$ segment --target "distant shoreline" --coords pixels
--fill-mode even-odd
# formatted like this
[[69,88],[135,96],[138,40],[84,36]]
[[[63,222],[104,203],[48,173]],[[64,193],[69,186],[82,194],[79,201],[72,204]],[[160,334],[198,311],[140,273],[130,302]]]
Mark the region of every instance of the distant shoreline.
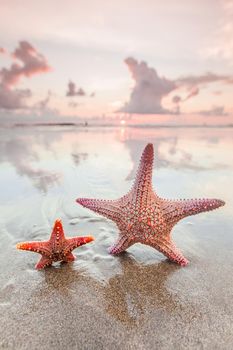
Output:
[[0,127],[4,128],[9,127],[52,127],[56,126],[61,127],[72,127],[91,128],[95,127],[96,128],[104,127],[123,128],[233,128],[233,124],[223,125],[209,125],[205,124],[193,125],[194,124],[188,125],[182,124],[180,125],[156,124],[128,124],[124,125],[108,124],[94,124],[84,123],[62,122],[58,123],[56,122],[53,122],[49,123],[18,123],[2,125]]

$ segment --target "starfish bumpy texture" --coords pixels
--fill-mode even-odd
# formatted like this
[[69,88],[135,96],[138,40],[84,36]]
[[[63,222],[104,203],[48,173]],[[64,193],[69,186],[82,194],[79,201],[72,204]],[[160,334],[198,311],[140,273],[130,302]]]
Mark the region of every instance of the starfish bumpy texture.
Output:
[[96,212],[115,222],[119,229],[119,237],[117,241],[108,251],[112,254],[118,254],[124,251],[134,244],[139,243],[145,244],[153,247],[165,255],[170,260],[182,266],[188,265],[188,261],[177,248],[171,238],[171,232],[174,225],[180,220],[188,216],[215,209],[225,204],[224,201],[216,199],[199,199],[177,200],[170,200],[161,198],[153,191],[152,184],[152,173],[154,153],[153,144],[148,144],[145,148],[143,152],[134,184],[131,190],[124,196],[116,200],[104,200],[81,198],[76,200],[79,204]]
[[40,259],[36,265],[36,269],[42,269],[47,266],[50,266],[54,262],[61,261],[66,262],[70,262],[75,260],[75,256],[71,252],[76,248],[80,246],[90,242],[94,240],[93,236],[65,238],[65,237],[61,220],[56,220],[49,240],[47,241],[30,242],[18,243],[16,247],[17,249],[26,250],[38,253],[42,255],[41,259]]

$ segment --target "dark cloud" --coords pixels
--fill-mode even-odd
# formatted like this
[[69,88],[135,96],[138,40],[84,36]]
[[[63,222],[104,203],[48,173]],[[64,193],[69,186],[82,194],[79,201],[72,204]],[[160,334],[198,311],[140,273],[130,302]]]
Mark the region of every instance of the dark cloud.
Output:
[[179,104],[177,103],[181,102],[182,99],[181,98],[179,95],[175,95],[174,97],[173,95],[172,102],[175,104]]
[[86,96],[86,92],[81,88],[77,88],[75,83],[71,81],[69,81],[68,85],[68,89],[66,93],[67,98],[68,97],[81,96]]
[[174,95],[172,99],[173,104],[174,102],[175,108],[175,113],[178,114],[180,113],[180,104],[182,100],[182,98],[178,95]]

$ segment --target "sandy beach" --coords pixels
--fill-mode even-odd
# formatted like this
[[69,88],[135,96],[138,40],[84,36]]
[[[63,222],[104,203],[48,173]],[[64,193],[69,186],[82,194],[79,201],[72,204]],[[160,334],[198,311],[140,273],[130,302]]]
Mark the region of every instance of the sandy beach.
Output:
[[[233,171],[233,128],[227,128],[82,128],[53,126],[49,127],[0,129],[0,174],[1,192],[0,207],[0,349],[7,349],[163,349],[232,349],[233,339],[233,276],[232,272],[233,260],[232,248],[233,244],[233,189],[232,185]],[[79,197],[104,198],[118,198],[127,192],[131,186],[142,150],[148,142],[152,142],[155,149],[153,184],[160,196],[168,198],[220,198],[226,202],[226,206],[210,213],[204,213],[182,220],[173,230],[174,240],[191,263],[183,268],[167,261],[162,254],[151,248],[137,244],[119,257],[110,256],[106,250],[114,241],[117,235],[117,228],[113,223],[76,204],[75,199]],[[33,269],[40,255],[16,250],[15,245],[22,241],[48,239],[54,222],[56,218],[61,218],[67,236],[94,235],[95,241],[74,251],[77,260],[69,264],[58,264],[40,271]]]

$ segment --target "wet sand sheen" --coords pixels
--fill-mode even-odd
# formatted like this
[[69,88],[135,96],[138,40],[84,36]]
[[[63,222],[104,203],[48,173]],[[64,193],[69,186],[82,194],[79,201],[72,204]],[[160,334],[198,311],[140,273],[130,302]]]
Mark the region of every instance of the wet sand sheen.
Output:
[[[227,152],[232,145],[231,131],[216,134],[215,130],[201,132],[190,130],[187,137],[175,130],[131,130],[122,135],[122,131],[112,129],[100,131],[44,130],[36,134],[33,130],[9,131],[8,136],[2,132],[0,153],[1,157],[1,175],[2,190],[0,232],[1,241],[0,252],[1,279],[0,300],[1,315],[0,320],[0,348],[11,349],[64,349],[155,349],[196,349],[231,348],[233,333],[231,325],[233,314],[232,288],[233,280],[231,268],[233,263],[232,250],[232,191],[229,184],[232,173],[232,154]],[[227,207],[212,213],[204,213],[180,222],[173,232],[174,239],[191,262],[185,269],[174,265],[153,249],[138,244],[129,249],[128,253],[115,257],[108,255],[107,249],[116,238],[117,230],[114,224],[76,205],[74,199],[82,195],[99,198],[116,198],[126,192],[131,183],[125,178],[131,178],[142,148],[149,139],[157,148],[154,182],[165,197],[218,197],[226,200]],[[22,240],[47,239],[54,219],[61,216],[67,236],[92,234],[96,238],[95,242],[79,248],[74,253],[78,259],[72,264],[59,264],[39,272],[33,269],[38,257],[33,253],[15,251],[15,244]],[[106,141],[110,149],[106,149]],[[119,153],[119,157],[111,156]]]

